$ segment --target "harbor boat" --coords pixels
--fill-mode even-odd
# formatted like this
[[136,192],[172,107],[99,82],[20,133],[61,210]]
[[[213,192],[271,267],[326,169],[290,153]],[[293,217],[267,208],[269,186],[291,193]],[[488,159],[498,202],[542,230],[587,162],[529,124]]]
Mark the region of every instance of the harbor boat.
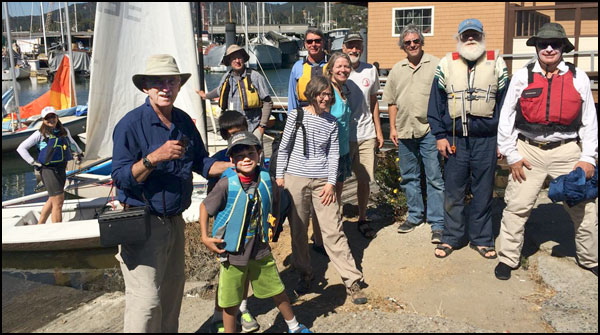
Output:
[[[5,131],[3,121],[2,144],[2,153],[15,151],[20,144],[32,134],[39,129],[42,123],[40,118],[35,122],[26,127],[16,131]],[[66,110],[57,111],[57,113],[63,126],[69,129],[70,133],[74,136],[85,131],[87,116],[85,115],[80,115],[70,114],[78,109],[87,109],[87,106],[76,106]],[[69,116],[60,116],[60,114]],[[10,119],[6,122],[10,123]]]
[[[189,3],[148,3],[137,12],[136,20],[110,14],[112,8],[109,3],[97,3],[96,14],[92,71],[88,104],[86,159],[87,163],[112,157],[112,132],[116,124],[126,113],[144,102],[146,96],[131,83],[132,74],[143,72],[145,63],[139,60],[157,53],[167,53],[174,56],[181,71],[193,73],[186,85],[182,87],[175,105],[190,114],[203,137],[205,126],[201,111],[201,98],[194,92],[199,86],[191,12]],[[65,201],[63,223],[35,225],[44,202],[30,203],[32,197],[43,199],[44,193],[40,193],[3,202],[3,250],[30,250],[86,248],[99,246],[99,226],[96,215],[102,211],[119,209],[112,197],[97,197]],[[201,181],[194,185],[191,205],[183,214],[185,221],[197,221],[199,216],[199,205],[206,195],[206,183]],[[69,231],[77,226],[82,228],[75,236],[69,236]],[[123,50],[128,55],[107,52],[105,50]],[[164,20],[166,16],[177,20]],[[136,37],[147,36],[146,40]],[[105,176],[107,182],[111,176]]]
[[[45,202],[11,205],[3,204],[2,213],[2,251],[40,251],[100,248],[100,235],[98,219],[99,214],[108,211],[121,210],[122,208],[118,201],[114,200],[107,201],[105,197],[66,200],[63,205],[63,221],[58,223],[37,224],[40,214]],[[182,215],[186,222],[196,222],[199,218],[199,207],[206,194],[205,190],[199,192],[195,191],[192,197],[192,204]]]
[[298,52],[302,45],[303,44],[302,40],[294,36],[290,37],[279,33],[274,31],[270,31],[265,34],[265,37],[271,41],[281,52],[282,63],[282,67],[288,67],[294,64],[298,59]]
[[258,69],[261,67],[264,69],[277,69],[282,67],[282,51],[262,35],[260,35],[253,39],[249,40],[248,48],[248,53],[250,57],[248,62],[248,66],[254,69]]
[[214,72],[227,72],[227,66],[221,64],[221,62],[226,50],[226,46],[222,45],[210,44],[206,49],[203,53],[204,53],[204,65],[205,69]]
[[334,29],[327,32],[326,34],[328,38],[329,48],[330,52],[332,53],[337,51],[341,51],[342,49],[343,40],[350,30],[349,28],[337,28],[339,29]]

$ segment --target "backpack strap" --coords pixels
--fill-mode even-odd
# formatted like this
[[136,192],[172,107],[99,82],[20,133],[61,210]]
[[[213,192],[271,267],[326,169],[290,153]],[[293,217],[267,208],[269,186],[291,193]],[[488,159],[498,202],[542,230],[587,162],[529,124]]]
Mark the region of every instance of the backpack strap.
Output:
[[528,84],[534,83],[533,82],[533,71],[532,71],[535,65],[535,62],[528,65],[527,64],[528,78]]
[[255,89],[256,88],[252,85],[251,74],[252,70],[249,68],[247,68],[246,71],[246,76],[248,85],[247,89],[252,93],[254,93]]
[[297,108],[297,116],[295,122],[295,129],[293,135],[293,144],[295,141],[296,135],[297,133],[299,128],[302,128],[303,134],[303,152],[304,156],[308,156],[307,147],[306,127],[303,124],[303,120],[304,112],[302,108]]
[[565,62],[565,63],[568,67],[570,72],[571,71],[573,75],[573,78],[576,78],[576,66],[573,64],[569,62]]

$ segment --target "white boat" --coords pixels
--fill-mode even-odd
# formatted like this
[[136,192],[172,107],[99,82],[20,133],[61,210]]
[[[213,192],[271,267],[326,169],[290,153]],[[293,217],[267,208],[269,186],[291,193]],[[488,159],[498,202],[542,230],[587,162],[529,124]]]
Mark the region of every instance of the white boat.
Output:
[[[29,78],[31,74],[31,70],[30,68],[22,67],[15,67],[13,71],[17,80],[27,79]],[[10,71],[10,69],[4,69],[2,73],[2,81],[11,81],[12,79]]]
[[[2,153],[6,152],[15,151],[20,144],[33,133],[40,128],[42,122],[36,122],[26,128],[15,131],[2,131]],[[60,117],[61,124],[70,130],[72,136],[74,136],[85,131],[87,115],[77,116],[73,115],[71,116],[66,116]]]
[[250,57],[248,62],[248,66],[254,69],[260,69],[261,66],[264,69],[276,69],[281,68],[282,62],[282,51],[265,38],[258,38],[258,37],[249,41],[248,48],[248,53]]
[[[112,133],[116,124],[125,114],[143,103],[147,96],[136,88],[131,81],[132,74],[144,72],[146,58],[153,54],[166,53],[174,56],[181,71],[193,73],[191,77],[179,93],[175,106],[189,113],[203,137],[204,119],[201,113],[201,99],[194,91],[200,87],[198,77],[191,11],[189,3],[146,3],[130,14],[136,17],[112,15],[114,7],[109,3],[98,2],[96,12],[93,60],[91,71],[86,141],[86,160],[97,160],[112,157]],[[77,214],[81,208],[81,203],[85,203],[98,210],[104,208],[107,198],[103,197],[75,200],[69,200],[69,205],[74,202],[74,209],[65,210],[63,215],[64,223],[37,225],[23,223],[36,221],[43,203],[15,204],[27,200],[23,198],[3,202],[3,248],[21,248],[18,250],[46,248],[50,244],[55,249],[69,249],[79,245],[77,241],[81,241],[85,248],[90,247],[88,242],[99,237],[99,224],[95,216]],[[199,205],[206,195],[205,183],[195,184],[192,204],[183,214],[185,221],[197,221],[199,216]],[[69,231],[77,226],[78,233],[74,236],[68,237]],[[30,235],[29,240],[23,240],[22,235]],[[113,52],[121,49],[123,53]],[[5,221],[4,215],[10,215]]]
[[[99,213],[106,211],[122,210],[122,206],[116,201],[108,201],[104,198],[87,198],[71,200],[66,200],[63,206],[63,221],[59,223],[50,223],[50,218],[46,224],[37,224],[40,214],[45,202],[22,204],[7,206],[3,203],[2,216],[2,251],[31,251],[64,250],[97,248],[101,247],[99,225],[97,218]],[[193,192],[192,205],[182,214],[185,222],[196,222],[199,218],[199,207],[206,194],[205,190]]]

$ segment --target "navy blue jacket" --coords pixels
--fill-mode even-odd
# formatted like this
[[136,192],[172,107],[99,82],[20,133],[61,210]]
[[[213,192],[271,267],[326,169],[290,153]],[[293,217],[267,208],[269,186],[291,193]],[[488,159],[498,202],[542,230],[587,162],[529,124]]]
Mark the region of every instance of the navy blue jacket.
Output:
[[[199,133],[189,115],[174,106],[172,113],[171,127],[167,128],[160,120],[147,98],[144,104],[129,112],[119,121],[114,130],[113,137],[113,150],[112,177],[118,190],[118,201],[134,206],[141,206],[145,204],[142,192],[149,203],[152,214],[159,215],[175,215],[180,214],[190,206],[192,190],[192,171],[198,173],[207,179],[209,170],[215,160],[209,157]],[[167,140],[181,140],[185,135],[190,141],[184,155],[181,159],[160,162],[144,182],[138,183],[133,176],[131,170],[134,164],[163,145]]]

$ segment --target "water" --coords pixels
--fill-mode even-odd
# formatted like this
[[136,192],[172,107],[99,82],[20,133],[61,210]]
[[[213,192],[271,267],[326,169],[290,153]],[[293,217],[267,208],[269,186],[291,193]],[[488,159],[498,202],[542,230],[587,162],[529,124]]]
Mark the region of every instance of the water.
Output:
[[[34,193],[37,182],[32,167],[25,162],[16,152],[2,153],[2,201],[4,201]],[[25,105],[46,92],[50,89],[51,82],[40,84],[33,78],[29,78],[32,80],[22,80],[18,82],[19,101],[21,105]],[[266,70],[265,73],[268,80],[273,88],[269,88],[270,95],[274,91],[276,95],[283,97],[287,97],[289,76],[291,72],[291,68],[286,69]],[[84,105],[88,102],[89,84],[89,78],[84,78],[76,77],[76,89],[78,104]],[[217,87],[224,73],[216,73],[204,72],[208,90],[211,90]],[[8,82],[2,81],[2,92],[13,86],[12,82]],[[84,146],[78,142],[79,145],[83,150]]]

